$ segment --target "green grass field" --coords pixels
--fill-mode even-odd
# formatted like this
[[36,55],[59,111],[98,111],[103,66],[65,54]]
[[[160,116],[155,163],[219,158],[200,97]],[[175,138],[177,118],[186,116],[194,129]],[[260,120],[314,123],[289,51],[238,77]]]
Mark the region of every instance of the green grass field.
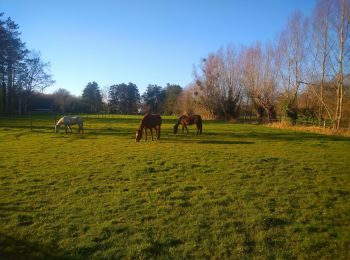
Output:
[[136,143],[134,138],[141,116],[118,116],[111,118],[85,117],[85,134],[53,133],[53,117],[38,116],[34,119],[31,132],[28,118],[0,118],[0,259],[26,259],[35,258],[74,259],[159,258],[163,259],[204,258],[253,258],[290,259],[301,258],[350,259],[350,138],[318,135],[310,133],[268,128],[263,126],[231,124],[222,122],[204,121],[202,136],[196,136],[194,126],[190,127],[191,135],[171,134],[175,118],[163,117],[161,140]]

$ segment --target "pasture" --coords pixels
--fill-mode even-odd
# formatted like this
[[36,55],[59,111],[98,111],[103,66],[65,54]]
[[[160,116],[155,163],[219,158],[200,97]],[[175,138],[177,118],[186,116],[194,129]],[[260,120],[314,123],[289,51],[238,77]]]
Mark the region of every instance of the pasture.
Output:
[[56,259],[117,258],[215,258],[219,259],[232,258],[305,258],[350,259],[350,138],[331,136],[269,128],[264,126],[231,124],[222,122],[203,121],[203,135],[195,136],[195,126],[189,126],[190,135],[172,134],[172,128],[177,119],[173,117],[163,117],[160,141],[135,143],[135,132],[142,116],[118,116],[111,118],[84,117],[84,134],[77,134],[77,126],[72,126],[73,134],[54,133],[54,122],[51,117],[37,116],[30,131],[28,117],[0,118],[0,259],[52,258]]

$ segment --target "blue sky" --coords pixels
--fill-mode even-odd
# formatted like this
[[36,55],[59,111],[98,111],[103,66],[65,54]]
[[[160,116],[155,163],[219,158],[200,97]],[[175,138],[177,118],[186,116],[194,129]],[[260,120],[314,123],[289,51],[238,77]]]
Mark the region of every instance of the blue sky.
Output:
[[134,82],[142,95],[148,84],[157,84],[163,86],[167,83],[178,84],[184,87],[193,80],[193,65],[198,65],[201,58],[207,57],[208,53],[231,44],[238,47],[251,44],[257,41],[264,42],[273,41],[278,33],[285,25],[290,15],[297,10],[301,10],[305,15],[310,17],[316,0],[204,0],[200,1],[182,0],[61,0],[0,0],[0,10],[19,24],[23,40],[29,49],[34,49],[41,52],[43,60],[51,62],[51,71],[57,83],[45,91],[49,93],[59,88],[65,88],[75,95],[80,95],[88,82],[95,81],[102,87],[114,84]]

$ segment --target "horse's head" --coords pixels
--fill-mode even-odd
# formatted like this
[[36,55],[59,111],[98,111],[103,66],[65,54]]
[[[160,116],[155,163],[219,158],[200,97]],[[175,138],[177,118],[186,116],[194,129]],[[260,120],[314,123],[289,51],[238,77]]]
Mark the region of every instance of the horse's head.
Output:
[[178,124],[175,124],[173,128],[174,132],[174,134],[176,134],[178,130]]
[[139,142],[141,140],[142,136],[142,130],[140,129],[139,128],[136,132],[136,139],[135,137],[136,142]]

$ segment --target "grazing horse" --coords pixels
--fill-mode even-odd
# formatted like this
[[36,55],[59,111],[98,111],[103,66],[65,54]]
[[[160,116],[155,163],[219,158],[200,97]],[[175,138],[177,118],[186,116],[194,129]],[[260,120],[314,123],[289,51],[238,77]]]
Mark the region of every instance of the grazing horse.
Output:
[[60,118],[56,124],[55,127],[55,131],[56,133],[60,131],[61,124],[65,126],[65,131],[67,134],[67,129],[68,127],[70,131],[72,134],[72,130],[70,126],[76,124],[79,126],[79,131],[78,129],[79,134],[81,131],[83,134],[83,121],[81,117],[77,116],[72,117],[68,116],[63,116],[65,117]]
[[136,133],[136,140],[138,143],[141,139],[143,130],[144,130],[145,136],[145,142],[147,139],[147,129],[151,129],[150,130],[153,142],[153,133],[152,129],[155,128],[156,131],[157,141],[160,137],[160,132],[162,120],[160,115],[156,114],[151,114],[147,113],[141,121],[140,125]]
[[182,132],[183,134],[185,128],[187,132],[189,135],[189,132],[187,126],[187,125],[191,125],[196,124],[197,129],[197,133],[195,134],[202,134],[202,119],[200,115],[189,115],[191,116],[185,115],[183,115],[179,117],[178,121],[174,126],[174,134],[176,134],[178,130],[178,127],[181,123],[182,127]]

